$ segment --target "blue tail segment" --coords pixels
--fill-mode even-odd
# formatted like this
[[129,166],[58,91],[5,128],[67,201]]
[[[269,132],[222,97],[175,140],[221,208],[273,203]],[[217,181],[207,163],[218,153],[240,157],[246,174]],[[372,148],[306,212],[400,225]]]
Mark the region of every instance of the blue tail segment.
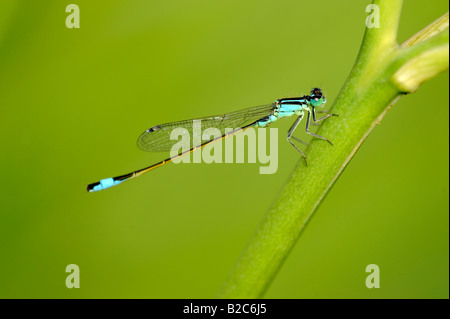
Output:
[[103,179],[98,182],[90,184],[87,187],[87,191],[90,192],[94,192],[106,189],[119,184],[133,177],[135,173],[130,173],[128,174],[116,177],[109,178]]
[[103,190],[119,184],[124,181],[122,180],[116,180],[113,178],[106,178],[108,179],[103,179],[100,181],[96,183],[89,184],[87,188],[87,189],[89,192],[93,192]]

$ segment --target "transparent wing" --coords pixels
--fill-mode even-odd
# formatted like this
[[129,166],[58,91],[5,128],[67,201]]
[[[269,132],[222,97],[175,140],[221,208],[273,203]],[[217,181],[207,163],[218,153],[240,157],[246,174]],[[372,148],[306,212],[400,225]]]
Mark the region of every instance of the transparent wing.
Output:
[[[275,107],[274,103],[241,110],[221,115],[212,116],[157,125],[150,128],[140,135],[137,142],[137,147],[144,151],[155,152],[170,151],[173,145],[183,139],[189,141],[189,145],[178,145],[185,147],[193,148],[209,141],[207,140],[202,140],[200,134],[198,133],[199,129],[194,130],[194,120],[201,124],[201,133],[208,128],[218,128],[222,134],[225,134],[225,129],[228,128],[234,129],[242,127],[256,121],[269,115]],[[170,140],[171,131],[176,128],[183,128],[186,130],[184,134],[190,137],[186,139],[184,135],[177,140]],[[192,141],[201,141],[195,143]]]

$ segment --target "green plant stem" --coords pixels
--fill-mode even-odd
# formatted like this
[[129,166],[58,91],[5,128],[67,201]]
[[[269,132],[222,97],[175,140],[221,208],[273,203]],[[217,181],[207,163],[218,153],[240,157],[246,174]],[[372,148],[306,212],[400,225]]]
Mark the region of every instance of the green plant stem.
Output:
[[[340,115],[326,120],[319,130],[318,135],[326,136],[335,143],[333,147],[323,140],[314,140],[307,150],[308,167],[301,160],[277,199],[264,218],[249,244],[245,249],[219,294],[220,298],[261,298],[299,237],[305,226],[337,179],[363,142],[397,99],[405,93],[410,93],[424,81],[448,69],[448,27],[443,32],[435,24],[434,29],[440,32],[422,32],[419,39],[412,41],[413,45],[400,47],[396,41],[396,37],[402,4],[401,0],[373,1],[380,7],[380,28],[367,28],[358,57],[348,78],[331,108],[331,112]],[[411,74],[424,63],[407,64],[415,59],[422,60],[429,66],[431,60],[428,54],[434,56],[433,50],[437,52],[438,59],[425,79],[419,76],[415,79],[406,78],[410,83],[404,83],[404,74],[400,77],[398,71],[405,67]],[[448,25],[448,15],[438,25]],[[442,61],[445,56],[447,61]]]

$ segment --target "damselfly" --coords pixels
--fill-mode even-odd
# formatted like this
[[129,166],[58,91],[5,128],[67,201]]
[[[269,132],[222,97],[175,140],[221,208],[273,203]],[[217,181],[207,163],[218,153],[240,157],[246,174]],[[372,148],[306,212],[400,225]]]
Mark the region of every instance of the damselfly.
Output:
[[[127,174],[115,177],[103,179],[99,181],[88,185],[86,189],[90,192],[103,190],[119,184],[127,180],[133,179],[174,160],[174,159],[197,150],[208,144],[228,137],[243,131],[251,127],[258,128],[263,128],[268,126],[280,118],[287,117],[294,115],[299,116],[288,131],[287,138],[288,142],[306,159],[305,155],[293,142],[291,138],[300,142],[303,142],[292,135],[303,117],[305,112],[307,112],[306,132],[311,135],[324,140],[332,144],[327,138],[320,136],[309,131],[311,117],[314,122],[318,122],[336,114],[327,114],[320,118],[316,118],[316,107],[322,106],[326,101],[321,89],[315,88],[311,90],[310,95],[305,95],[301,97],[287,98],[278,99],[274,103],[250,108],[221,115],[169,123],[153,126],[140,135],[137,142],[138,148],[145,151],[153,152],[170,151],[176,141],[170,139],[171,131],[176,128],[185,128],[192,138],[189,150],[150,166]],[[192,124],[196,121],[200,121],[202,128],[216,128],[220,130],[222,134],[220,137],[208,140],[196,139],[193,135],[195,131]],[[225,131],[226,128],[237,128],[231,131]],[[195,144],[196,140],[202,141]]]

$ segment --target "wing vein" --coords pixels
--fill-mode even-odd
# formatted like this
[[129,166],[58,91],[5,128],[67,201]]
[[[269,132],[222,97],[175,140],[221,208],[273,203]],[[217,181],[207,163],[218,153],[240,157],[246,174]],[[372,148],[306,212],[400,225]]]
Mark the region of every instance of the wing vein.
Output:
[[[202,136],[198,136],[196,128],[194,133],[194,120],[200,121],[201,127],[201,132],[209,128],[217,128],[224,136],[226,127],[233,130],[252,123],[271,114],[275,108],[275,104],[269,104],[245,109],[220,115],[212,116],[208,116],[200,118],[167,123],[154,126],[142,133],[137,141],[137,147],[144,151],[155,152],[170,151],[174,144],[180,142],[179,140],[171,140],[170,135],[173,129],[178,128],[184,128],[185,130],[182,140],[189,141],[189,143],[180,143],[179,146],[192,148],[206,143],[214,138],[212,135],[209,140],[202,140]],[[189,139],[184,138],[185,136],[189,135]],[[201,143],[193,143],[198,140]]]

